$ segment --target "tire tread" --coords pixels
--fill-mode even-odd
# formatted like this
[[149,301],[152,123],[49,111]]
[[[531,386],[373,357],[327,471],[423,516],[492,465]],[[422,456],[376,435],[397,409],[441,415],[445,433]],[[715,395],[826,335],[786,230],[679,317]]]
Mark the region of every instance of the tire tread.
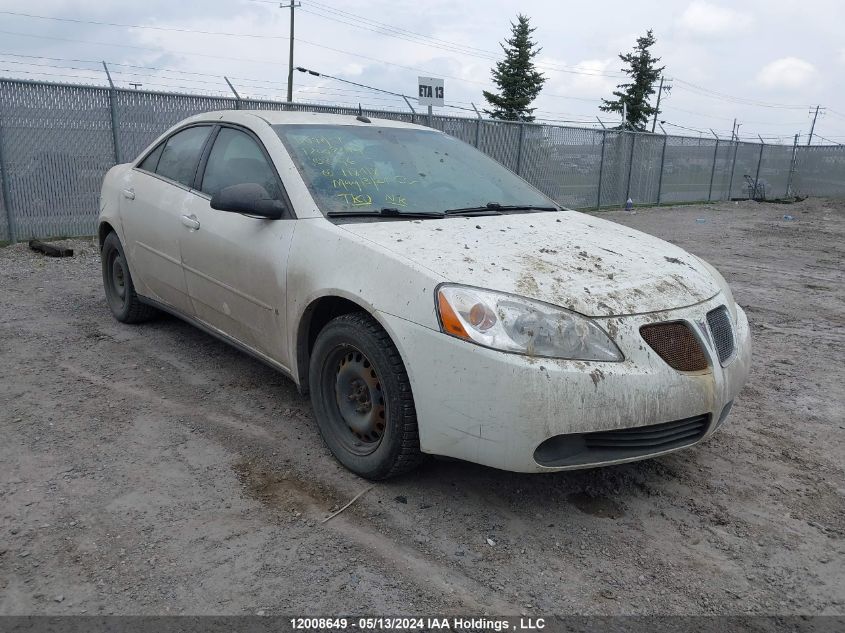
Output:
[[[135,290],[134,283],[129,269],[124,250],[116,233],[112,230],[105,238],[101,252],[101,258],[112,240],[116,243],[112,246],[117,249],[123,259],[126,270],[126,296],[127,306],[124,315],[120,316],[115,314],[114,316],[123,323],[132,324],[137,324],[145,322],[155,317],[159,311],[154,307],[142,302]],[[104,283],[107,283],[105,279],[105,270],[104,273]]]
[[399,449],[391,466],[386,472],[372,478],[378,480],[385,480],[408,472],[418,467],[427,460],[427,455],[420,451],[417,417],[409,378],[401,357],[395,345],[388,334],[372,316],[364,312],[354,312],[337,317],[333,322],[342,322],[365,331],[375,339],[388,358],[391,370],[401,386],[394,397],[399,399],[399,407],[402,413],[400,436],[397,442]]

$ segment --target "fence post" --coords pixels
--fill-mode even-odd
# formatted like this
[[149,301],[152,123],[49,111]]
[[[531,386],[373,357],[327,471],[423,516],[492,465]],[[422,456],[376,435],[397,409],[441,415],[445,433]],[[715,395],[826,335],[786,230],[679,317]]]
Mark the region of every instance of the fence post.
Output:
[[796,170],[797,150],[799,135],[795,133],[789,173],[787,180],[786,190],[785,197],[789,197],[790,193],[793,174]]
[[601,129],[602,138],[601,145],[600,162],[598,180],[596,210],[600,209],[601,205],[602,186],[606,139],[606,129]]
[[519,176],[521,172],[521,168],[523,149],[524,135],[525,123],[523,122],[519,122],[519,136],[517,158],[516,167],[516,172]]
[[0,188],[5,209],[10,243],[16,243],[16,233],[14,221],[14,217],[11,206],[8,165],[4,160],[3,145],[3,138],[2,113],[0,110]]
[[763,152],[765,147],[765,143],[761,140],[761,146],[758,160],[758,164],[755,177],[754,186],[754,195],[759,195],[758,183],[762,162],[763,156]]
[[476,122],[475,139],[474,146],[478,149],[480,142],[480,130],[482,121],[482,117],[474,103],[470,102],[472,106],[475,111],[477,118]]
[[730,174],[729,180],[728,195],[727,199],[730,201],[732,197],[732,186],[735,169],[737,154],[740,141],[736,140],[735,142]]
[[717,135],[713,158],[713,164],[712,164],[710,180],[708,195],[708,202],[711,201],[712,195],[712,191],[717,161],[717,157],[719,145],[719,139]]
[[661,155],[659,175],[658,183],[657,202],[658,207],[661,203],[662,191],[662,185],[664,168],[666,151],[668,138],[664,130],[664,138]]
[[120,156],[118,136],[117,121],[115,107],[115,101],[116,91],[108,68],[105,61],[102,61],[103,66],[106,73],[110,88],[109,89],[109,101],[111,124],[112,136],[115,165],[120,163]]
[[403,98],[408,106],[412,113],[412,123],[416,123],[416,112],[415,110],[408,99],[403,94]]
[[241,109],[241,99],[238,93],[231,82],[225,75],[224,79],[235,96],[236,102],[236,109]]
[[630,154],[629,152],[628,169],[628,174],[627,179],[625,199],[626,203],[630,196],[631,181],[632,177],[633,165],[633,160],[635,148],[637,137],[637,133],[632,131],[633,132],[629,132],[632,136]]

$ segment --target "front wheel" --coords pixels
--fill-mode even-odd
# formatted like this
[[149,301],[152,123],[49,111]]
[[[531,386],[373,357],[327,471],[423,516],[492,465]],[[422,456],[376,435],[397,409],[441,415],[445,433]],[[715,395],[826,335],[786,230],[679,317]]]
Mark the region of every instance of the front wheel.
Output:
[[156,309],[141,302],[135,290],[123,248],[116,233],[112,232],[104,240],[101,255],[103,281],[106,298],[110,309],[117,320],[126,323],[138,323],[148,320],[157,313]]
[[333,454],[345,467],[363,477],[376,480],[388,478],[414,469],[424,458],[420,450],[416,414],[408,376],[399,353],[388,335],[373,318],[363,312],[339,316],[328,323],[318,336],[311,357],[309,376],[312,404],[322,437]]

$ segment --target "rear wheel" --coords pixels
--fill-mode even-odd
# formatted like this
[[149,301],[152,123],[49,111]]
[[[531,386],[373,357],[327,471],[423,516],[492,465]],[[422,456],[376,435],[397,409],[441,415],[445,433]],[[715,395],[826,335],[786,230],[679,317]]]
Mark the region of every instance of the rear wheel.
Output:
[[384,479],[409,471],[418,465],[424,457],[420,450],[416,414],[408,377],[398,351],[388,335],[371,316],[363,313],[342,315],[328,323],[318,336],[312,353],[309,375],[312,402],[321,435],[334,456],[346,467],[360,476],[370,479]]
[[101,253],[101,259],[104,288],[107,301],[112,313],[117,320],[126,323],[138,323],[148,320],[157,313],[156,309],[141,302],[135,290],[122,245],[115,232],[110,232],[104,241]]

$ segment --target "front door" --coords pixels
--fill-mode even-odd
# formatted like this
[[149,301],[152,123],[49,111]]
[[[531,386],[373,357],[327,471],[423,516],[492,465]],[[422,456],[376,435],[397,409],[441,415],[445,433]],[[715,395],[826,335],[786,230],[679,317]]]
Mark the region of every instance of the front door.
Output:
[[259,183],[274,197],[282,200],[282,188],[277,174],[259,140],[244,130],[232,127],[220,127],[207,159],[198,190],[192,192],[186,208],[187,215],[195,224],[194,228],[183,230],[180,245],[188,292],[195,317],[253,349],[265,354],[285,367],[290,367],[286,340],[286,264],[295,224],[292,219],[271,220],[211,209],[210,198],[224,187],[244,183]]

